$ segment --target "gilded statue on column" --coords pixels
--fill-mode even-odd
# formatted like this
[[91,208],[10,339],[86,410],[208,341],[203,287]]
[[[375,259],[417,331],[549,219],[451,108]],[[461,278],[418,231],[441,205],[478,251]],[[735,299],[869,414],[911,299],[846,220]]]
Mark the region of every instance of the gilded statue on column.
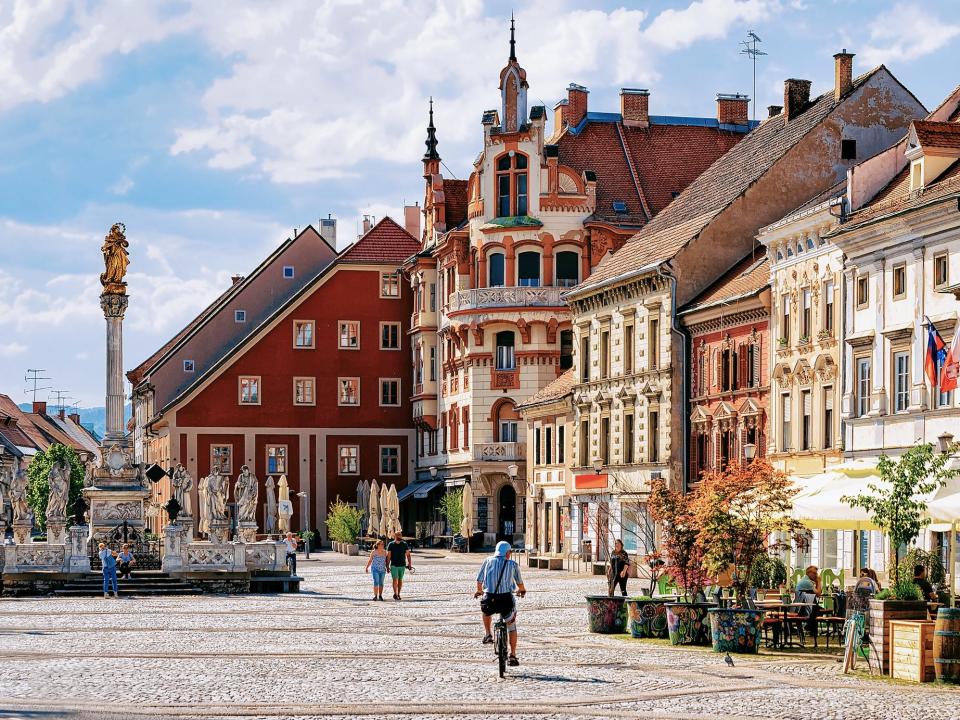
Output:
[[104,289],[102,294],[109,295],[126,295],[126,286],[125,277],[129,263],[128,242],[125,236],[125,224],[116,222],[111,228],[101,248],[104,257],[105,271],[100,276],[100,281]]

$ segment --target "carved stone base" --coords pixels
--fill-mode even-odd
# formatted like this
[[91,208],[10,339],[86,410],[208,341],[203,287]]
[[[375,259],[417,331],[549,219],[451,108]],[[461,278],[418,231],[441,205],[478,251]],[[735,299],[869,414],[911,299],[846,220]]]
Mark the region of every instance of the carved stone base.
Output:
[[53,545],[66,545],[66,517],[59,518],[47,518],[47,543]]
[[194,541],[194,518],[190,515],[180,513],[177,517],[175,524],[182,528],[185,541]]
[[252,543],[256,542],[256,536],[258,527],[256,522],[241,522],[238,526],[238,534],[241,541],[247,543]]
[[142,533],[144,526],[144,499],[150,496],[150,491],[139,485],[128,485],[109,487],[86,487],[83,492],[89,506],[90,522],[89,526],[90,538],[99,539],[109,534],[126,521],[129,528]]
[[13,522],[13,528],[14,540],[17,545],[25,544],[30,542],[32,527],[32,523],[21,523]]
[[162,563],[162,571],[168,573],[182,571],[184,564],[184,553],[185,545],[189,540],[188,527],[177,524],[171,524],[164,527],[164,555]]
[[91,571],[90,559],[87,550],[87,542],[88,530],[87,526],[80,525],[70,527],[69,532],[68,558],[67,571],[74,573],[86,573]]
[[236,572],[246,572],[244,544],[236,543],[192,542],[184,544],[182,555],[184,559],[184,572],[207,572],[212,570]]
[[46,543],[30,543],[26,544],[5,546],[4,574],[11,574],[42,571],[60,573],[65,571],[68,566],[67,548],[63,545],[54,545]]
[[273,542],[268,541],[246,544],[244,550],[246,567],[251,570],[279,571],[285,568],[285,544],[281,542]]
[[220,545],[228,543],[230,539],[229,536],[230,527],[228,523],[224,522],[209,522],[209,541],[214,544]]

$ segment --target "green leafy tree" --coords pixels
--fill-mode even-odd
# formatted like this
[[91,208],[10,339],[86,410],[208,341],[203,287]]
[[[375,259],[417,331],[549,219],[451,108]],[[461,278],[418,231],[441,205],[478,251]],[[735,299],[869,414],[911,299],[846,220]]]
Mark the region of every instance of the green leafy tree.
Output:
[[934,587],[941,588],[946,585],[946,569],[938,553],[924,550],[916,547],[911,547],[899,563],[899,574],[908,578],[913,578],[914,569],[916,565],[923,565],[927,573],[927,579]]
[[330,504],[327,516],[326,523],[328,530],[328,535],[332,540],[348,544],[354,544],[360,535],[363,518],[363,513],[355,507],[342,501],[339,496]]
[[899,548],[914,541],[924,527],[929,523],[924,498],[945,484],[958,471],[945,467],[958,446],[954,445],[946,453],[936,453],[932,444],[927,443],[911,447],[897,460],[881,454],[878,464],[880,483],[867,483],[868,492],[853,496],[845,496],[840,499],[852,507],[859,507],[869,514],[871,522],[888,534],[893,548],[894,585],[899,584]]
[[27,502],[34,515],[34,525],[41,530],[46,530],[46,510],[49,494],[48,476],[52,466],[64,459],[70,467],[70,487],[67,506],[68,515],[72,512],[81,496],[81,492],[83,488],[84,468],[82,461],[74,449],[55,442],[45,451],[40,451],[35,455],[28,468],[28,481]]
[[457,535],[460,531],[464,515],[463,512],[463,489],[447,492],[442,496],[438,505],[438,510],[441,516],[445,518],[450,528],[453,535]]

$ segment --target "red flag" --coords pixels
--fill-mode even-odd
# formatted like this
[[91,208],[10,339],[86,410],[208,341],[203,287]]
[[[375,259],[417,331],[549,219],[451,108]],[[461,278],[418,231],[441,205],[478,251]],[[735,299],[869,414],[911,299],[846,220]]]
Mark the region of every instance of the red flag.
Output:
[[924,369],[932,387],[936,387],[938,383],[938,368],[942,366],[946,358],[945,343],[933,324],[934,323],[928,321],[928,338],[927,349],[924,361]]
[[942,364],[939,381],[940,391],[945,393],[957,389],[960,376],[960,328],[956,328],[954,335],[945,359]]

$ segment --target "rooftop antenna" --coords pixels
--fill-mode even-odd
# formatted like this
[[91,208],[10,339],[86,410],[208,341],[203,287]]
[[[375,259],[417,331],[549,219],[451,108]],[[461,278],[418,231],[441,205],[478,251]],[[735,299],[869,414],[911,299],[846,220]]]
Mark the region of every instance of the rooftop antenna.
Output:
[[63,400],[70,399],[73,397],[68,395],[68,391],[59,390],[55,390],[50,394],[55,397],[55,401],[59,412],[63,412],[63,411],[67,404]]
[[52,386],[38,387],[40,381],[52,379],[46,376],[42,376],[42,373],[47,371],[44,369],[28,369],[24,379],[24,383],[32,383],[33,387],[24,389],[24,394],[32,394],[32,401],[36,402],[38,392],[52,389]]
[[740,42],[744,47],[740,52],[749,56],[752,61],[753,69],[753,94],[752,98],[753,110],[753,120],[756,121],[756,64],[758,56],[765,56],[768,54],[762,51],[757,48],[757,44],[763,41],[753,30],[749,30],[747,34],[749,39]]

